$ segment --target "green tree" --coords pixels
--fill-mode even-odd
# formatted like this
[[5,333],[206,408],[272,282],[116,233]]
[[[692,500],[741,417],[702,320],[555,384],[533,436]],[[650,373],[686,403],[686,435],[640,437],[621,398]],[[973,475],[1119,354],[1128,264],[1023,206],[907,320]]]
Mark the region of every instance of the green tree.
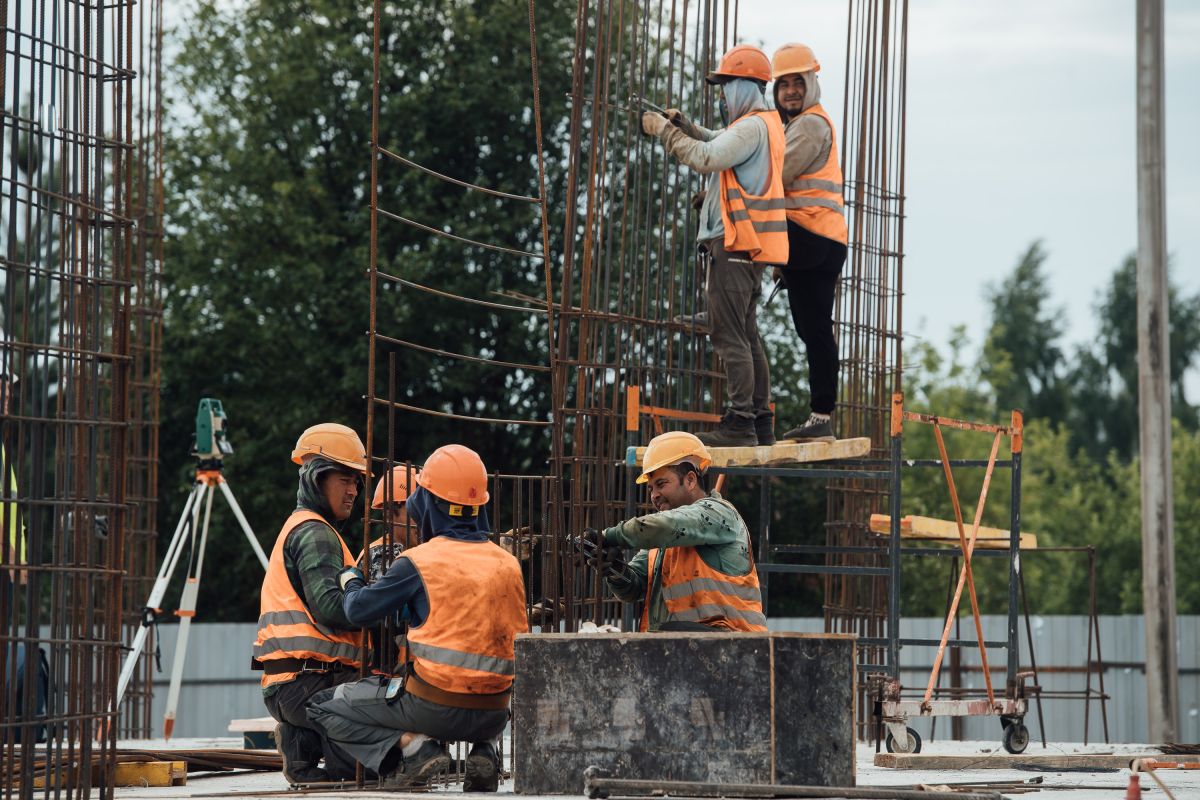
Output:
[[1062,373],[1063,354],[1059,344],[1063,331],[1061,309],[1051,307],[1047,275],[1044,266],[1047,256],[1040,241],[1035,241],[1025,251],[1012,273],[998,285],[989,286],[986,293],[992,314],[991,326],[983,347],[980,375],[994,388],[999,408],[1021,408],[1028,418],[1062,418],[1066,402]]
[[[295,473],[287,458],[299,432],[318,421],[342,421],[364,433],[367,350],[372,39],[370,5],[290,0],[235,5],[199,0],[176,43],[171,92],[175,123],[169,133],[163,429],[164,500],[160,531],[171,532],[192,473],[188,451],[196,400],[205,395],[223,399],[237,453],[228,460],[227,475],[261,541],[268,547],[294,501]],[[386,149],[453,177],[520,195],[538,194],[526,7],[497,0],[428,2],[384,4],[380,139]],[[381,280],[378,308],[378,330],[397,339],[485,358],[545,364],[545,323],[535,314],[477,308]],[[544,293],[540,261],[470,247],[382,218],[379,236],[379,270],[413,283],[483,300],[500,289],[539,296]],[[380,165],[380,207],[461,236],[533,252],[541,251],[537,208],[459,189],[387,158]],[[475,416],[545,418],[549,404],[545,379],[397,347],[397,400],[411,405]],[[481,450],[492,468],[525,469],[544,460],[545,443],[514,431],[400,414],[394,457],[417,460],[451,437]],[[227,517],[209,552],[202,615],[208,619],[255,619],[260,569]],[[539,3],[539,43],[546,120],[563,119],[574,18],[566,2]],[[561,152],[563,132],[549,125],[551,154]],[[377,394],[387,393],[386,352],[380,363]],[[384,455],[387,443],[381,432],[374,454]]]
[[[1071,400],[1069,411],[1062,419],[1072,429],[1074,445],[1084,447],[1097,458],[1114,449],[1122,460],[1132,457],[1137,448],[1138,407],[1137,307],[1136,258],[1131,254],[1122,262],[1096,304],[1099,331],[1095,344],[1079,348],[1074,366],[1068,378]],[[1173,283],[1168,290],[1171,394],[1173,415],[1188,430],[1195,430],[1200,424],[1200,409],[1185,396],[1185,375],[1200,360],[1200,293],[1186,298]]]

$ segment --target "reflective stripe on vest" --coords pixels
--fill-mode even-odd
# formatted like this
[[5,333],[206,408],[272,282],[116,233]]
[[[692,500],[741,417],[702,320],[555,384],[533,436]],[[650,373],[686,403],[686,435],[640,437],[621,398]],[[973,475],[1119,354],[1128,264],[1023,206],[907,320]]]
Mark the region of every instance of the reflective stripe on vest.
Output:
[[[735,631],[766,631],[766,621],[761,602],[761,593],[752,554],[747,574],[742,576],[727,575],[708,565],[695,547],[674,547],[660,551],[662,562],[662,594],[671,621],[699,622],[717,628]],[[741,531],[749,553],[749,531],[742,521]],[[721,499],[723,504],[732,509],[732,505]]]
[[422,625],[408,629],[407,641],[414,668],[422,680],[445,691],[463,694],[494,694],[508,690],[514,681],[514,635],[528,630],[524,586],[518,560],[490,541],[466,541],[441,536],[405,551],[399,558],[408,558],[421,576],[429,602],[429,612]]
[[829,126],[831,134],[830,152],[824,165],[813,172],[784,177],[784,187],[786,198],[786,216],[788,220],[818,235],[846,244],[849,238],[844,215],[843,180],[836,141],[836,132],[830,117],[820,104],[814,104],[793,120],[798,119],[806,114],[814,114],[824,119]]
[[757,111],[742,117],[757,116],[766,123],[770,166],[765,194],[759,195],[751,194],[739,183],[734,168],[722,170],[720,174],[721,210],[725,231],[723,245],[728,253],[745,252],[754,263],[783,264],[788,260],[788,243],[782,174],[785,145],[784,129],[775,111]]
[[[365,640],[360,631],[337,631],[317,623],[289,580],[284,560],[284,548],[288,535],[302,523],[314,521],[329,525],[320,515],[310,511],[295,511],[285,522],[275,542],[262,588],[258,629],[253,654],[260,661],[290,658],[343,663],[353,667],[361,666],[361,650]],[[263,673],[262,686],[290,681],[298,674],[288,672],[271,674]],[[341,537],[334,531],[342,548],[343,566],[354,566],[354,560]]]

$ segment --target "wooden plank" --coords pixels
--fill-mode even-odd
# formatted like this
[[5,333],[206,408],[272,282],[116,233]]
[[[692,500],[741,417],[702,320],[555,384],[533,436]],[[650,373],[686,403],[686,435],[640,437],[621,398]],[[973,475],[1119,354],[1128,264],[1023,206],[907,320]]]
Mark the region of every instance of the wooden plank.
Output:
[[[901,538],[958,545],[959,541],[957,526],[953,520],[944,520],[915,515],[908,515],[901,518]],[[980,549],[1007,549],[1009,542],[1009,531],[1004,529],[980,526],[975,546]],[[883,535],[890,535],[890,516],[885,514],[871,514],[869,528],[872,533]],[[1021,532],[1019,548],[1023,550],[1037,549],[1037,534]],[[969,540],[971,528],[970,523],[964,523],[964,530]]]
[[[1091,754],[1033,755],[1022,754],[1016,755],[1001,752],[987,754],[957,755],[880,753],[875,755],[874,766],[897,769],[940,770],[982,769],[1015,769],[1017,764],[1049,768],[1094,768],[1099,769],[1128,768],[1133,759],[1156,758],[1161,753]],[[1174,758],[1181,761],[1194,761],[1200,764],[1200,756]]]
[[260,732],[273,732],[278,723],[274,718],[267,716],[268,717],[237,719],[230,720],[227,730],[233,733]]
[[[870,438],[861,437],[830,442],[779,442],[773,446],[739,447],[722,447],[708,448],[715,466],[768,466],[842,459],[859,458],[869,454],[871,446]],[[646,447],[633,448],[633,459],[626,459],[631,466],[641,465]]]
[[150,762],[121,762],[116,764],[113,785],[118,786],[166,787],[187,785],[187,761],[152,761]]

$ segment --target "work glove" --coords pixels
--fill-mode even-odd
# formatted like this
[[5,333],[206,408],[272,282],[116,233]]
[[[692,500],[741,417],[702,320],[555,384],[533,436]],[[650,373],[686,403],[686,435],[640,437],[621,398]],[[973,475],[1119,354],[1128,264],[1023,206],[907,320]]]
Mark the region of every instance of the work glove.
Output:
[[607,577],[625,575],[626,565],[622,548],[607,544],[602,532],[592,528],[588,528],[582,533],[570,538],[572,546],[580,553],[587,564]]
[[690,201],[691,208],[698,211],[703,207],[706,195],[706,190],[701,190],[695,193],[694,193]]
[[532,556],[533,550],[538,544],[538,540],[532,526],[525,526],[519,528],[515,528],[498,535],[497,542],[501,548],[515,556],[519,561],[528,561]]
[[685,128],[688,123],[687,117],[679,109],[673,108],[669,108],[665,110],[664,115],[670,123],[676,127]]
[[657,112],[644,112],[642,116],[642,130],[648,135],[657,137],[671,124],[668,120],[668,118]]
[[582,556],[584,560],[590,563],[605,546],[604,537],[601,532],[593,528],[587,528],[581,534],[568,535],[568,541],[571,547]]
[[361,582],[366,582],[363,573],[356,567],[349,567],[342,570],[338,575],[338,583],[341,589],[345,592],[347,584],[351,580],[357,580]]

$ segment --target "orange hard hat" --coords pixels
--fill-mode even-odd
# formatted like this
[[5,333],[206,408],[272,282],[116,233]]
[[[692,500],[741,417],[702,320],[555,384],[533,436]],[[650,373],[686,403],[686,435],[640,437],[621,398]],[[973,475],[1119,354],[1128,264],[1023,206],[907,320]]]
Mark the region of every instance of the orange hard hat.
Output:
[[481,506],[489,502],[488,477],[484,463],[476,452],[462,445],[453,444],[438,448],[428,458],[417,476],[417,483],[435,496],[452,504],[467,506]]
[[820,65],[813,51],[809,46],[799,43],[789,43],[780,47],[773,55],[771,64],[773,79],[777,80],[785,75],[802,73],[811,71],[816,72],[820,70]]
[[706,470],[712,462],[711,455],[699,438],[690,433],[682,431],[672,431],[654,437],[649,443],[644,453],[642,474],[635,480],[639,484],[646,483],[651,473],[663,467],[687,461],[695,465],[700,472]]
[[321,423],[305,430],[298,439],[291,456],[293,463],[301,464],[307,456],[321,456],[365,475],[368,471],[365,447],[356,432],[347,426],[336,423]]
[[417,468],[404,465],[394,466],[389,476],[381,479],[377,484],[374,494],[371,507],[375,509],[382,509],[386,498],[386,486],[389,480],[391,484],[391,502],[396,503],[401,503],[406,501],[410,493],[409,476],[415,477],[420,473]]
[[707,81],[711,84],[720,84],[734,78],[744,78],[766,83],[771,80],[771,65],[764,51],[760,48],[750,45],[737,45],[724,54],[717,69],[707,75]]

